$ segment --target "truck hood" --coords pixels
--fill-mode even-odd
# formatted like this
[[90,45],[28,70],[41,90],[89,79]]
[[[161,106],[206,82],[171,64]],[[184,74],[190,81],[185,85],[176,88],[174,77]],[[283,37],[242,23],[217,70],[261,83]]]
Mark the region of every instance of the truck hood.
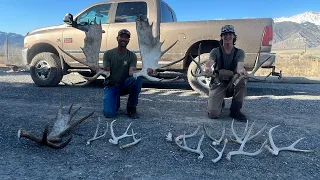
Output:
[[41,28],[35,29],[31,31],[28,32],[26,36],[31,35],[46,33],[46,32],[54,30],[58,30],[62,28],[64,28],[68,25],[64,24],[60,24],[62,25],[49,26]]

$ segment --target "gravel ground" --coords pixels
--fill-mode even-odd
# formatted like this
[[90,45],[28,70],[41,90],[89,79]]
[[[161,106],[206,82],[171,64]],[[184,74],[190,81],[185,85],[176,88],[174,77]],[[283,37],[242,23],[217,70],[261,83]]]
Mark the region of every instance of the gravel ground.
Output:
[[[0,162],[0,179],[153,179],[284,179],[320,179],[320,156],[319,152],[320,142],[319,112],[320,90],[320,84],[249,83],[247,96],[243,110],[249,118],[249,126],[255,121],[253,132],[257,131],[267,123],[266,128],[261,135],[249,141],[244,150],[250,152],[256,151],[267,138],[268,129],[274,126],[281,125],[273,131],[274,142],[280,147],[287,146],[302,137],[306,137],[295,146],[304,149],[317,149],[312,153],[307,153],[283,151],[277,156],[273,156],[266,150],[254,157],[240,155],[232,157],[231,162],[226,159],[226,153],[240,147],[234,143],[228,143],[222,158],[218,163],[210,161],[218,156],[210,146],[211,140],[205,135],[201,148],[204,154],[202,161],[197,159],[198,155],[193,153],[182,150],[172,142],[166,142],[166,135],[170,132],[175,136],[185,133],[191,133],[200,125],[208,125],[211,135],[217,138],[221,135],[221,123],[226,123],[226,136],[231,136],[230,127],[232,120],[228,115],[228,110],[231,100],[227,99],[225,108],[220,119],[216,120],[208,119],[205,112],[207,97],[201,96],[191,90],[189,86],[180,84],[172,86],[150,83],[146,82],[141,93],[138,108],[141,118],[137,120],[130,120],[125,114],[125,108],[126,96],[121,98],[122,105],[114,128],[117,135],[123,133],[131,121],[131,126],[137,134],[137,138],[143,138],[140,143],[130,148],[121,150],[118,145],[114,145],[108,142],[110,131],[105,137],[86,145],[86,141],[93,136],[98,120],[98,115],[102,117],[102,105],[103,87],[98,83],[84,87],[68,87],[62,84],[58,87],[46,88],[36,87],[27,72],[12,73],[0,72],[1,108],[0,116],[1,122],[0,141],[1,145]],[[40,136],[46,122],[51,122],[55,116],[61,101],[65,112],[73,102],[75,107],[83,107],[75,117],[79,118],[95,110],[95,115],[75,128],[72,132],[73,139],[64,149],[56,150],[39,145],[32,141],[25,139],[18,139],[17,134],[18,129],[22,128]],[[202,128],[196,136],[187,140],[189,147],[195,147],[204,132]],[[240,133],[244,131],[245,123],[235,122],[235,130]],[[79,81],[79,77],[75,75],[64,76],[64,81]],[[102,128],[106,128],[106,124],[114,120],[102,118],[103,122]],[[119,143],[122,144],[130,140],[126,139]],[[222,146],[216,148],[221,150]]]

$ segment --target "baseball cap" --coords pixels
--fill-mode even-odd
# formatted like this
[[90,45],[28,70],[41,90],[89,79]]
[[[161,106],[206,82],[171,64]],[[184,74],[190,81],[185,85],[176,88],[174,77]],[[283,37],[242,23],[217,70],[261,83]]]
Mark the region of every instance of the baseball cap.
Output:
[[230,25],[226,25],[222,27],[221,30],[221,35],[225,33],[235,33],[234,28],[234,26]]
[[130,38],[131,34],[127,29],[122,29],[118,32],[118,36],[122,34],[127,34]]

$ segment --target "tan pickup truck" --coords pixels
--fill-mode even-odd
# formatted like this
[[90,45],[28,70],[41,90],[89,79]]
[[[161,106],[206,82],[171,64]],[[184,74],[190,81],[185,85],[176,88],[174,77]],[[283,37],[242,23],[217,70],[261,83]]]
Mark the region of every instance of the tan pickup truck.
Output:
[[153,25],[153,30],[154,36],[159,36],[161,41],[165,40],[162,49],[166,48],[177,40],[177,44],[160,58],[159,64],[164,65],[181,58],[186,57],[183,61],[169,67],[161,72],[172,72],[185,74],[191,87],[200,93],[205,94],[208,92],[208,88],[209,80],[204,77],[196,78],[190,75],[190,70],[196,71],[197,67],[186,54],[191,54],[195,59],[198,54],[198,47],[201,42],[201,54],[202,64],[206,60],[205,56],[214,48],[219,46],[220,34],[221,27],[226,24],[232,24],[235,28],[238,38],[235,46],[243,49],[246,53],[245,64],[246,70],[255,72],[259,67],[273,68],[272,75],[277,74],[274,70],[275,54],[271,53],[273,34],[273,20],[270,18],[248,19],[216,20],[178,22],[174,11],[167,3],[162,0],[112,0],[94,4],[84,9],[76,15],[72,16],[74,20],[67,21],[69,14],[66,15],[64,24],[60,25],[42,28],[30,31],[25,37],[24,42],[25,47],[22,52],[25,65],[32,67],[30,73],[35,84],[39,86],[56,86],[61,80],[63,76],[71,72],[78,72],[81,74],[86,74],[90,73],[89,68],[75,61],[60,51],[58,47],[59,46],[79,59],[84,59],[85,57],[80,47],[83,47],[85,35],[84,29],[88,28],[88,22],[92,22],[95,18],[99,22],[101,21],[104,32],[102,38],[100,57],[100,62],[102,66],[103,51],[116,47],[117,45],[116,37],[119,30],[125,28],[129,30],[132,34],[128,49],[136,52],[138,57],[138,68],[141,67],[138,42],[135,24],[136,15],[145,15]]

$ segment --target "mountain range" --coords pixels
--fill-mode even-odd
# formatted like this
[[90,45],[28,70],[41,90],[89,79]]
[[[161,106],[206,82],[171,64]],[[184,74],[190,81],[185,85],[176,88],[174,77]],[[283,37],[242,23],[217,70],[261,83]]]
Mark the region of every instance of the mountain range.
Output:
[[8,43],[10,47],[14,47],[21,48],[23,47],[24,40],[24,36],[23,36],[19,34],[14,33],[10,33],[2,32],[0,30],[0,48],[1,50],[4,46],[4,43],[7,37],[8,39]]
[[[320,48],[320,12],[311,12],[310,11],[290,17],[286,17],[274,18],[274,32],[273,49],[299,49],[307,47],[308,48]],[[3,47],[4,42],[7,36],[9,40],[9,47],[23,47],[23,42],[24,36],[20,35],[21,34],[9,33],[1,32],[0,28],[0,51]]]
[[308,48],[320,48],[320,12],[304,12],[306,13],[296,15],[291,17],[283,17],[274,19],[275,24],[274,25],[274,36],[273,49],[299,49],[307,47]]

